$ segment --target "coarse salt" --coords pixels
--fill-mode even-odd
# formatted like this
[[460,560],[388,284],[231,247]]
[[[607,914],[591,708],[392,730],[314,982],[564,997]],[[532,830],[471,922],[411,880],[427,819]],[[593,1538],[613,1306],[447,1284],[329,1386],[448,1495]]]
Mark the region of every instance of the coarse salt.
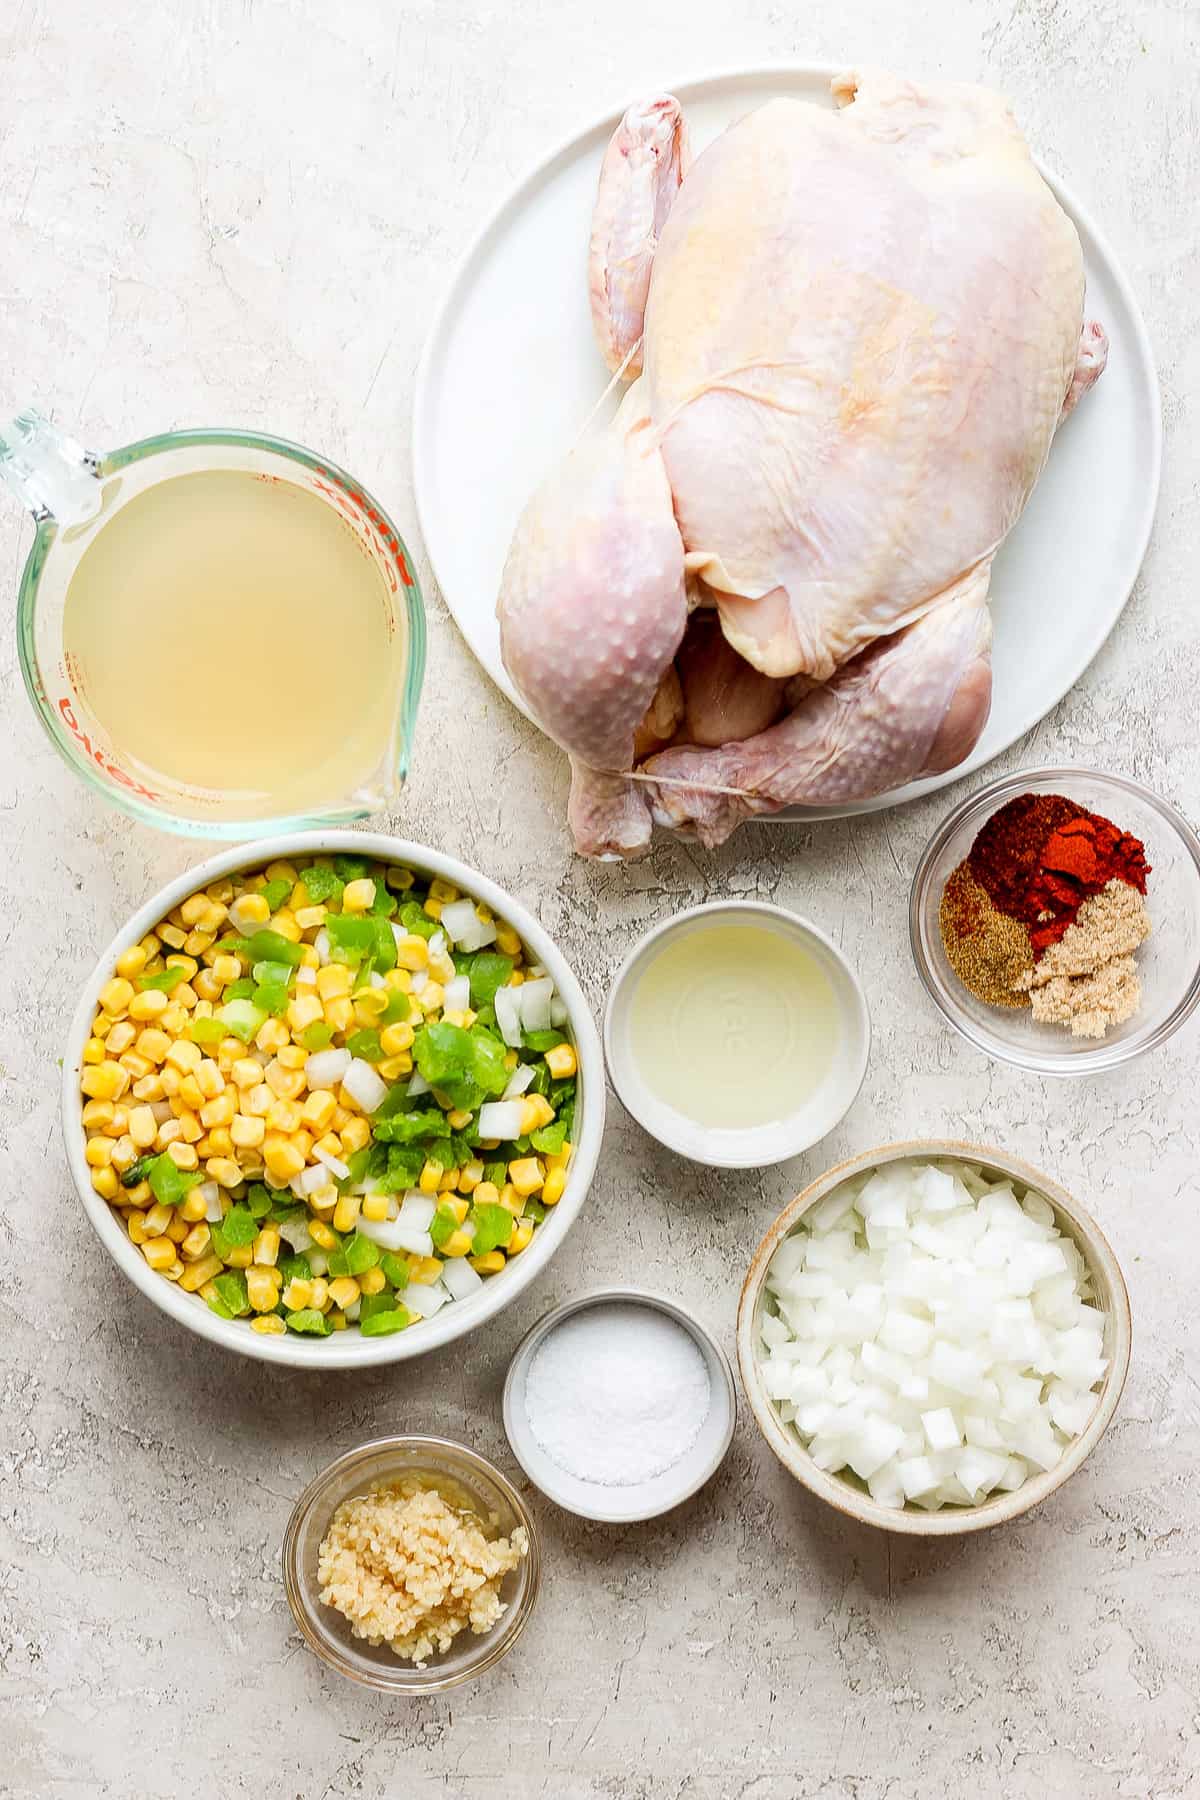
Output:
[[622,1303],[588,1308],[569,1317],[547,1335],[532,1358],[526,1378],[524,1404],[532,1436],[557,1467],[581,1480],[607,1487],[629,1487],[649,1480],[677,1464],[695,1444],[711,1407],[711,1385],[706,1361],[689,1332],[668,1316],[646,1305]]

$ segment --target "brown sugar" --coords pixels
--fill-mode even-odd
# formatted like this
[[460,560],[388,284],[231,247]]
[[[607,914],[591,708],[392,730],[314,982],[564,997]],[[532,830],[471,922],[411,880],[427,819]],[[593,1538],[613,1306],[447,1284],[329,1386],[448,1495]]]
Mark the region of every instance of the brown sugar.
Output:
[[1057,943],[1050,945],[1034,967],[1019,976],[1020,988],[1027,992],[1035,1020],[1067,1026],[1076,1037],[1103,1038],[1108,1030],[1133,1016],[1141,1001],[1140,981],[1133,953],[1150,934],[1150,919],[1144,898],[1134,887],[1116,879],[1080,907],[1076,920]]

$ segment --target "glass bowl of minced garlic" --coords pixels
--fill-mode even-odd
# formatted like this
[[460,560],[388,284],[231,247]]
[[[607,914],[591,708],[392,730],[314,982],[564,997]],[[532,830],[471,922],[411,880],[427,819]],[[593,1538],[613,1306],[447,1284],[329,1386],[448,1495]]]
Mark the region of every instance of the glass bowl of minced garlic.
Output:
[[910,939],[918,973],[944,1019],[978,1048],[997,1059],[1045,1075],[1082,1075],[1117,1066],[1166,1041],[1200,1002],[1200,837],[1174,807],[1135,780],[1082,768],[1052,767],[1015,772],[987,785],[954,809],[935,833],[916,868],[910,898]]

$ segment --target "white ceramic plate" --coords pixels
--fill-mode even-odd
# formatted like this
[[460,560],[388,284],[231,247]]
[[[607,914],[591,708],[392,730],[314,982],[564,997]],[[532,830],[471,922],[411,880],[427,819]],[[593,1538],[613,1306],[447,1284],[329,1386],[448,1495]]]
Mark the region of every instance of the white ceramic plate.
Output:
[[[607,371],[593,340],[586,285],[586,262],[591,209],[603,148],[621,116],[618,108],[553,151],[500,205],[471,245],[434,320],[418,373],[414,405],[414,480],[420,525],[439,585],[467,642],[497,684],[520,706],[502,666],[494,607],[505,554],[516,519],[533,488],[572,445],[606,387]],[[884,808],[946,784],[997,756],[1047,713],[1087,668],[1125,605],[1145,552],[1158,493],[1161,455],[1161,410],[1152,353],[1138,305],[1113,254],[1075,198],[1048,171],[1043,172],[1080,233],[1087,272],[1089,314],[1101,320],[1111,341],[1107,372],[1059,437],[1033,499],[997,560],[992,587],[995,685],[991,718],[973,754],[954,771],[844,809],[796,809],[785,817],[839,816]],[[687,108],[694,148],[699,151],[733,121],[777,93],[828,106],[832,67],[794,66],[732,72],[669,85]]]

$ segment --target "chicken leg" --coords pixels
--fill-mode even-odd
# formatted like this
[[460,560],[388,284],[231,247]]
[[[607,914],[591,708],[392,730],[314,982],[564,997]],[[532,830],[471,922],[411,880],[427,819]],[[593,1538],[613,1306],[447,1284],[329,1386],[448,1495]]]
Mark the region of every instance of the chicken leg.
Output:
[[695,834],[707,847],[721,843],[743,819],[790,805],[842,805],[868,798],[886,788],[954,767],[975,744],[988,714],[991,686],[987,565],[972,571],[914,624],[863,653],[826,684],[810,691],[787,719],[756,736],[715,749],[677,748],[651,758],[643,772],[658,779],[651,801],[655,822]]
[[645,415],[643,383],[633,383],[611,427],[582,443],[531,499],[518,525],[505,567],[498,604],[503,661],[543,730],[567,751],[573,764],[569,817],[579,851],[590,856],[629,857],[648,846],[652,830],[647,791],[623,778],[635,761],[635,735],[653,704],[682,637],[687,617],[683,551],[662,460]]

